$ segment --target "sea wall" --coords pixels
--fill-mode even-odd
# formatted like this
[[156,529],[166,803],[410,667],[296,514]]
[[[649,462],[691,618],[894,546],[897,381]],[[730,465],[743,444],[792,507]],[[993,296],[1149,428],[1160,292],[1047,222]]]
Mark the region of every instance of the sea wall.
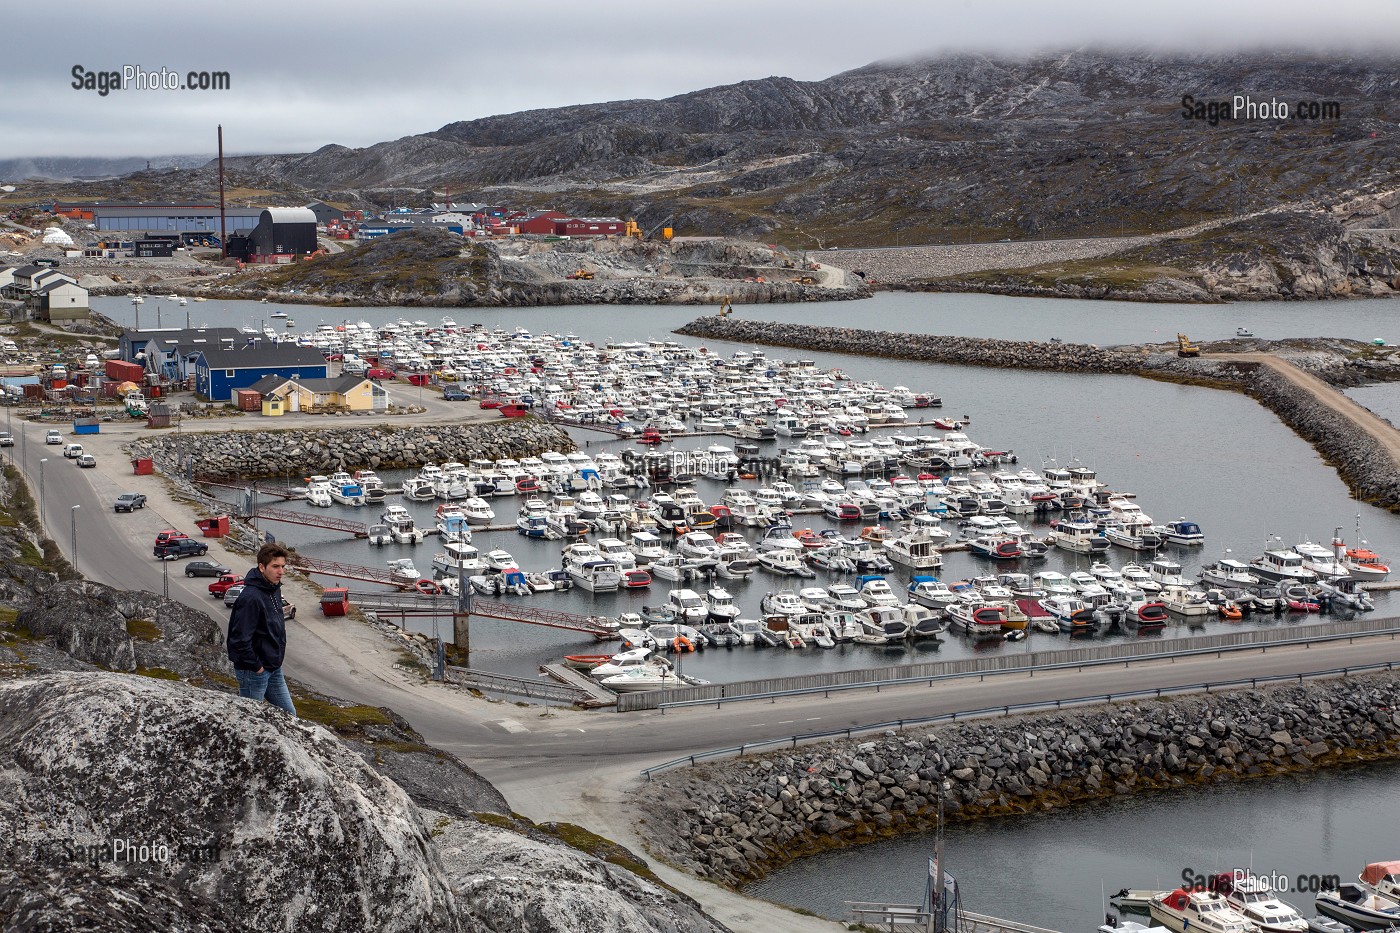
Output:
[[1126,373],[1140,369],[1139,357],[1134,351],[1105,350],[1093,345],[918,334],[901,334],[857,329],[743,320],[728,316],[713,316],[698,318],[675,332],[684,335],[746,343],[757,343],[819,351],[896,358],[936,363],[1075,372]]
[[946,818],[955,821],[1028,813],[1118,796],[1400,757],[1400,677],[1380,674],[1341,680],[1093,708],[1080,712],[998,718],[881,735],[870,741],[848,740],[695,766],[661,774],[647,785],[649,846],[697,874],[731,885],[753,880],[796,858],[934,828],[941,795]]
[[215,478],[298,477],[337,470],[416,468],[426,463],[533,456],[547,450],[570,452],[577,446],[562,429],[529,417],[481,425],[341,428],[305,430],[230,431],[219,433],[183,433],[140,442],[133,446],[133,455],[154,455],[173,465],[181,458],[190,463],[193,474]]

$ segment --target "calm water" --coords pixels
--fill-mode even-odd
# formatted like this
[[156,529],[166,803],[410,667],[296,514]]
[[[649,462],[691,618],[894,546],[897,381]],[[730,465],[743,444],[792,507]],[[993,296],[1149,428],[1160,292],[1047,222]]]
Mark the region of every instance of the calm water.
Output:
[[[1273,415],[1242,395],[1131,378],[987,370],[802,352],[854,376],[942,395],[945,413],[972,416],[968,434],[987,447],[1015,449],[1023,467],[1079,459],[1114,489],[1135,492],[1143,509],[1160,521],[1185,515],[1201,523],[1208,540],[1202,552],[1173,554],[1190,569],[1229,550],[1243,560],[1259,554],[1268,539],[1327,541],[1337,525],[1350,543],[1360,533],[1381,554],[1400,560],[1400,518],[1355,502],[1330,468]],[[1098,888],[1169,886],[1185,867],[1203,871],[1253,864],[1256,870],[1355,876],[1366,861],[1400,857],[1394,831],[1400,772],[1382,766],[1304,779],[1286,779],[1117,802],[1084,810],[963,827],[950,833],[950,852],[969,907],[1065,931],[1089,929],[1103,921]],[[1400,340],[1392,301],[1202,306],[887,293],[865,302],[740,308],[751,317],[902,331],[1114,344],[1171,340],[1179,330],[1198,340],[1227,339],[1242,325],[1261,337],[1323,335]],[[802,861],[754,888],[764,896],[839,917],[847,900],[918,901],[929,840],[909,838]],[[701,309],[635,306],[491,310],[289,308],[302,330],[321,322],[455,319],[460,322],[576,333],[588,340],[662,338]],[[939,646],[890,652],[849,646],[828,651],[720,650],[685,659],[685,671],[716,681],[963,656],[975,649],[951,635]],[[474,662],[483,668],[531,675],[540,661],[590,646],[557,631],[474,619]],[[377,549],[296,526],[279,526],[276,533],[312,554],[368,565],[411,553],[422,570],[431,565],[432,544]],[[533,601],[575,611],[613,613],[664,599],[665,580],[648,593],[539,595]],[[194,321],[255,325],[274,308],[257,303],[213,301],[189,305],[161,323],[183,326],[186,309]],[[557,566],[559,545],[503,533],[476,535],[479,548],[506,547],[530,570]],[[1400,393],[1385,385],[1353,390],[1353,397],[1393,420],[1400,416]],[[724,582],[748,608],[784,583],[762,572],[746,583]],[[950,554],[941,576],[949,580],[985,570],[968,554]],[[93,301],[98,310],[131,325],[131,304],[115,297]],[[1067,644],[1051,636],[1035,636],[1017,646],[997,643],[980,650],[1019,651]],[[512,499],[493,499],[502,524],[513,521]],[[718,499],[722,486],[701,481],[696,488],[709,503]],[[155,322],[150,298],[140,311],[143,326]],[[432,514],[432,504],[408,505],[424,521]],[[707,340],[706,345],[725,355],[740,347]],[[823,527],[826,521],[814,515],[797,523]],[[1074,567],[1056,553],[1047,566]],[[1128,558],[1115,548],[1115,565]]]
[[[1310,776],[1285,777],[1096,803],[1087,808],[950,827],[944,838],[949,870],[958,878],[964,908],[1071,933],[1091,930],[1104,921],[1103,895],[1127,888],[1162,890],[1180,883],[1183,870],[1198,875],[1249,867],[1259,874],[1287,876],[1291,890],[1282,896],[1306,916],[1313,916],[1312,891],[1297,884],[1299,875],[1336,875],[1353,882],[1366,863],[1400,856],[1394,813],[1400,794],[1400,770],[1390,766],[1366,766]],[[806,858],[749,887],[748,892],[770,900],[798,905],[835,919],[845,917],[845,901],[920,902],[933,836],[916,835],[857,849]]]

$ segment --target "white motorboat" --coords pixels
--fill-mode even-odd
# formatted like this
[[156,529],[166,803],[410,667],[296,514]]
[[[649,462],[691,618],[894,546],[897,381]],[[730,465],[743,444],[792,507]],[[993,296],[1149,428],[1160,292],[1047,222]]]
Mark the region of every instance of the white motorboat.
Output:
[[383,524],[376,524],[369,526],[367,532],[368,543],[375,546],[381,546],[393,543],[393,538],[388,526]]
[[1400,902],[1377,893],[1358,883],[1341,883],[1337,889],[1319,892],[1316,896],[1314,904],[1317,911],[1360,930],[1385,930],[1400,926]]
[[833,604],[830,595],[824,587],[807,587],[799,590],[798,595],[802,601],[811,611],[822,612],[832,608]]
[[959,602],[948,607],[947,612],[950,626],[977,639],[1001,638],[1006,620],[1006,613],[1002,606],[990,604],[979,605],[963,602]]
[[329,508],[333,503],[330,486],[326,483],[312,481],[307,488],[306,498],[309,504],[316,507]]
[[622,583],[622,574],[613,562],[602,560],[595,560],[579,563],[571,563],[565,568],[576,586],[591,592],[610,592],[619,589]]
[[738,618],[740,610],[734,596],[719,586],[714,586],[707,590],[705,597],[709,618],[718,623],[729,623]]
[[909,636],[910,626],[902,607],[886,605],[883,606],[870,606],[855,613],[855,619],[862,629],[862,635],[854,640],[877,644],[903,641]]
[[435,574],[454,577],[461,576],[465,577],[482,574],[488,569],[476,546],[463,542],[447,542],[444,550],[435,554],[432,561]]
[[889,560],[894,563],[910,567],[916,570],[940,569],[944,561],[937,545],[947,540],[948,534],[939,528],[936,535],[932,529],[923,528],[894,536],[883,541],[882,545]]
[[860,598],[868,607],[899,606],[900,604],[897,596],[883,576],[868,575],[858,578],[856,588]]
[[615,692],[622,693],[672,689],[696,685],[699,681],[693,678],[685,678],[671,670],[656,668],[639,667],[625,672],[604,677],[598,682],[603,686]]
[[1212,892],[1180,888],[1154,896],[1148,903],[1151,918],[1177,933],[1257,933],[1253,925],[1229,905],[1222,895]]
[[685,588],[671,591],[667,598],[667,605],[673,609],[678,619],[696,624],[704,622],[709,614],[709,607],[703,598],[693,590]]
[[1181,518],[1161,526],[1161,533],[1166,543],[1182,546],[1199,546],[1204,544],[1205,537],[1197,523]]
[[1203,565],[1200,572],[1203,582],[1216,586],[1230,588],[1246,588],[1260,585],[1261,579],[1251,572],[1248,566],[1241,562],[1230,558],[1222,558],[1215,563]]
[[1061,521],[1051,534],[1053,545],[1077,553],[1101,554],[1109,549],[1110,542],[1092,523],[1075,521]]
[[400,558],[387,562],[390,580],[394,583],[400,585],[411,585],[421,578],[421,575],[415,567],[411,558]]
[[651,647],[637,647],[620,652],[607,661],[590,669],[587,674],[597,680],[616,675],[638,668],[654,668],[668,670],[672,669],[672,662],[662,657],[653,655]]
[[1294,549],[1303,559],[1303,567],[1315,573],[1321,581],[1327,582],[1350,577],[1350,572],[1340,559],[1344,554],[1340,538],[1340,527],[1334,537],[1334,546],[1330,548],[1313,542],[1305,542],[1295,545]]
[[492,549],[485,554],[483,558],[488,569],[492,571],[505,571],[518,569],[518,563],[514,557],[509,551],[502,549]]
[[1120,572],[1125,582],[1147,593],[1156,593],[1160,591],[1161,586],[1144,567],[1134,562],[1130,562],[1123,565]]
[[913,577],[908,589],[909,599],[914,603],[938,611],[946,611],[949,606],[959,602],[958,596],[951,591],[946,584],[931,576],[919,575]]
[[669,555],[658,535],[647,531],[637,531],[632,533],[630,537],[629,548],[635,557],[638,564],[645,565]]
[[1228,904],[1242,915],[1262,933],[1304,933],[1309,929],[1307,921],[1294,908],[1278,899],[1265,879],[1243,868],[1210,877],[1208,888],[1224,896]]
[[469,524],[478,525],[490,524],[495,518],[495,513],[486,501],[479,497],[473,496],[465,499],[462,504],[462,513]]
[[698,566],[709,567],[718,565],[720,550],[713,537],[705,531],[693,531],[680,536],[676,545],[676,552],[678,556],[689,559],[692,563]]
[[1185,616],[1197,616],[1208,615],[1216,611],[1215,607],[1207,600],[1205,592],[1184,586],[1166,586],[1159,595],[1159,599],[1169,611]]
[[815,577],[815,571],[806,565],[800,552],[785,548],[773,548],[759,553],[757,560],[761,568],[778,575],[792,575],[810,578]]
[[421,477],[412,477],[404,480],[401,489],[403,496],[412,501],[426,501],[436,498],[436,493],[432,483]]
[[1037,604],[1052,617],[1060,630],[1065,632],[1092,631],[1097,627],[1097,617],[1092,607],[1080,597],[1058,595],[1039,600]]
[[798,616],[812,611],[795,592],[787,590],[774,593],[767,593],[760,602],[760,610],[767,616]]
[[855,611],[865,608],[866,604],[857,590],[853,586],[843,583],[835,583],[826,587],[829,596],[835,609],[847,611]]
[[1304,566],[1304,558],[1296,551],[1289,548],[1267,549],[1262,555],[1248,562],[1251,571],[1265,581],[1275,583],[1298,583],[1311,584],[1317,582],[1318,575]]
[[1400,861],[1394,860],[1368,864],[1358,877],[1358,881],[1362,886],[1375,893],[1393,899],[1400,900]]
[[[333,501],[342,505],[363,506],[366,502],[366,497],[363,488],[346,474],[333,474],[328,492]],[[338,480],[337,477],[344,477]]]

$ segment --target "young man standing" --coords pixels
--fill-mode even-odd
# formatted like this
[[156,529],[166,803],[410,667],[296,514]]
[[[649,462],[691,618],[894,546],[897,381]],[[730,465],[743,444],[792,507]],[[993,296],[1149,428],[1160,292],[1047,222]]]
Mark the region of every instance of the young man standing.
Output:
[[286,567],[288,551],[276,543],[263,545],[256,556],[257,566],[245,575],[243,590],[235,602],[230,617],[227,644],[228,655],[235,669],[241,697],[267,701],[295,716],[296,711],[281,669],[286,649],[286,631],[280,586]]

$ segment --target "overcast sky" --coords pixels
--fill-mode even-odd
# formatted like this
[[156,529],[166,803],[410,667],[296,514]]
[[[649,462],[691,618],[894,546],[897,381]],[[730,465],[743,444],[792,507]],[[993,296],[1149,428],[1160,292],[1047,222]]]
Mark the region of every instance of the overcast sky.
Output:
[[[1257,48],[1357,49],[1400,50],[1400,0],[934,0],[765,2],[761,0],[710,0],[704,3],[528,0],[515,4],[438,0],[392,4],[378,0],[249,0],[220,4],[77,1],[56,6],[31,2],[0,6],[0,157],[194,154],[214,151],[215,124],[224,124],[226,152],[303,152],[334,142],[352,147],[429,131],[454,121],[537,108],[631,98],[661,98],[702,88],[775,75],[813,81],[875,61],[951,50],[1023,53],[1048,48],[1155,45],[1187,51]],[[73,89],[72,68],[119,72],[126,64],[148,71],[228,71],[231,91],[96,91]]]

